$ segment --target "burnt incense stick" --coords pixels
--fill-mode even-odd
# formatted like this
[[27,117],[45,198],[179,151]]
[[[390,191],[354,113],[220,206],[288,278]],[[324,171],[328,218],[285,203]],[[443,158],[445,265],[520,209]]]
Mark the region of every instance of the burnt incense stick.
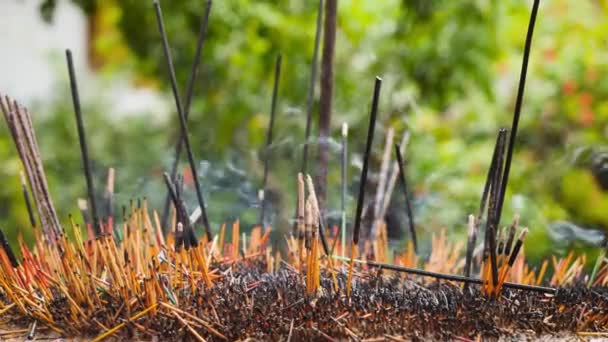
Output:
[[[496,161],[498,157],[501,139],[505,139],[506,131],[499,130],[496,141],[486,179],[480,202],[479,212],[474,224],[475,234],[469,237],[467,244],[467,253],[464,272],[465,275],[470,275],[472,263],[471,265],[472,252],[473,252],[477,237],[477,230],[482,221],[483,215],[486,210],[486,206],[493,178],[496,172]],[[484,242],[484,253],[487,252],[487,238]],[[471,253],[469,257],[469,252]]]
[[518,127],[525,88],[525,84],[532,41],[535,23],[540,2],[540,0],[534,0],[532,11],[530,17],[525,44],[523,59],[516,100],[512,125],[511,128],[503,176],[500,191],[500,197],[497,206],[497,216],[496,220],[498,225],[500,222],[506,191],[514,149],[515,141]]
[[512,223],[509,228],[509,231],[507,241],[505,246],[505,250],[506,254],[511,252],[513,242],[515,235],[516,230],[518,226],[519,220],[519,216],[515,214],[515,217]]
[[[361,264],[364,264],[371,267],[406,273],[450,281],[461,282],[480,285],[484,282],[482,279],[465,277],[466,276],[455,275],[429,271],[413,268],[382,263],[368,260],[355,260],[354,261]],[[504,282],[503,287],[520,290],[551,294],[556,294],[557,289],[550,287],[520,284],[516,283]],[[337,256],[333,256],[334,259],[346,261],[349,259]]]
[[[306,174],[308,162],[310,137],[312,125],[312,117],[314,106],[315,87],[317,76],[317,69],[318,53],[321,35],[321,29],[323,14],[323,4],[324,0],[319,0],[319,5],[317,14],[316,29],[313,54],[311,64],[311,73],[309,83],[306,107],[306,122],[304,142],[303,148],[302,163],[300,169],[301,174]],[[297,228],[297,224],[295,220],[292,228],[294,234],[296,234]],[[298,216],[297,207],[295,210],[294,217]]]
[[30,197],[26,182],[25,176],[22,171],[21,173],[20,171],[20,177],[24,199],[26,206],[28,214],[28,217],[30,221],[31,227],[35,228],[37,226]]
[[168,70],[172,90],[181,129],[183,133],[183,140],[186,148],[186,152],[193,176],[198,203],[201,209],[203,223],[208,240],[208,242],[212,240],[211,228],[209,223],[204,200],[200,183],[189,138],[189,133],[181,102],[180,96],[177,87],[177,82],[170,50],[162,16],[161,8],[158,0],[154,0],[154,7],[159,31],[161,38],[164,55]]
[[275,66],[274,81],[270,112],[270,122],[267,131],[265,152],[263,153],[264,163],[261,204],[260,216],[259,220],[264,230],[266,229],[265,221],[266,201],[266,190],[270,157],[271,153],[270,151],[273,139],[273,131],[276,113],[276,107],[281,71],[282,57],[280,53],[277,57]]
[[506,129],[502,128],[499,131],[496,144],[497,152],[495,156],[494,165],[495,166],[490,188],[488,211],[485,234],[486,240],[486,252],[489,251],[492,278],[494,287],[498,284],[498,272],[496,252],[496,234],[498,226],[498,211],[497,213],[500,193],[501,178],[503,170],[503,159],[505,151]]
[[418,254],[418,247],[416,234],[414,222],[413,212],[407,185],[406,180],[404,166],[401,153],[401,149],[399,144],[395,144],[395,152],[399,169],[400,181],[402,191],[405,197],[406,211],[408,218],[408,226],[410,231],[411,237],[413,244],[415,253]]
[[[194,85],[197,78],[202,52],[207,30],[212,3],[212,0],[207,0],[205,4],[205,11],[202,19],[196,46],[195,53],[189,78],[187,87],[184,111],[185,120],[188,120],[194,91]],[[177,174],[178,167],[181,154],[183,147],[183,132],[180,130],[178,134],[175,150],[173,164],[171,170],[171,178],[174,179]],[[161,225],[165,231],[166,234],[167,231],[167,222],[169,214],[170,204],[170,195],[166,194],[165,201],[161,218]]]
[[308,157],[309,151],[309,142],[312,124],[312,116],[314,105],[315,86],[317,77],[317,69],[318,53],[321,37],[321,30],[323,15],[324,0],[319,0],[316,24],[316,29],[313,54],[311,65],[311,73],[308,90],[306,109],[306,120],[305,137],[303,149],[302,163],[300,171],[301,173],[305,174],[307,170]]
[[318,222],[318,233],[322,243],[322,246],[326,255],[330,255],[329,247],[327,241],[325,237],[325,226],[322,218],[320,214],[320,210],[318,201],[315,189],[313,184],[312,179],[308,174],[306,177],[306,181],[312,201],[313,209],[317,216]]
[[0,245],[4,250],[9,259],[10,263],[13,268],[18,267],[19,264],[15,255],[11,247],[8,242],[4,233],[2,229],[0,227]]
[[499,143],[500,139],[505,139],[501,136],[507,133],[499,131],[497,136],[495,145],[489,169],[487,174],[485,183],[480,203],[479,212],[477,219],[478,223],[482,221],[483,215],[486,210],[487,200],[489,195],[493,177],[495,176],[496,162],[497,157],[499,153]]
[[347,296],[350,295],[354,256],[359,240],[360,229],[364,202],[365,188],[367,181],[367,176],[375,128],[377,114],[382,80],[378,75],[375,80],[373,98],[370,113],[370,118],[363,164],[360,180],[358,198],[352,240],[350,255],[349,272],[347,282]]
[[[477,224],[476,219],[474,215],[469,215],[468,222],[468,236],[466,253],[465,257],[464,276],[466,277],[470,277],[472,261],[473,251],[474,253],[475,244],[477,233]],[[465,283],[465,288],[467,285]]]
[[70,85],[79,138],[80,147],[87,188],[88,197],[93,219],[93,230],[98,237],[102,232],[97,209],[94,186],[87,145],[81,109],[77,83],[71,50],[67,49],[66,52],[66,57],[70,81]]

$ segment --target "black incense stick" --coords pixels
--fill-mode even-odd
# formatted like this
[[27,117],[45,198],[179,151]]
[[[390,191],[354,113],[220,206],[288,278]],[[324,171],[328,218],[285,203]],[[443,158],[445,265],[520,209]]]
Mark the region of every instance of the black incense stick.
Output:
[[474,232],[471,233],[467,242],[467,247],[465,259],[465,264],[464,273],[466,277],[470,276],[472,264],[472,256],[477,236],[477,228],[482,220],[483,214],[486,209],[487,200],[492,182],[493,178],[496,173],[496,165],[500,147],[500,141],[504,141],[506,134],[506,130],[502,129],[498,132],[494,149],[491,159],[490,167],[489,167],[481,198],[479,211],[474,223]]
[[30,197],[26,182],[25,175],[22,173],[20,173],[21,182],[24,199],[26,205],[31,226],[35,228],[37,226]]
[[349,270],[348,272],[346,293],[347,297],[350,296],[351,284],[353,269],[353,263],[355,254],[359,241],[360,230],[364,201],[365,187],[367,179],[368,168],[376,122],[377,112],[382,81],[380,77],[377,76],[375,80],[373,99],[371,107],[370,120],[368,127],[368,131],[366,145],[362,170],[360,180],[358,198],[355,217],[355,222],[353,232],[350,254]]
[[[202,21],[196,45],[195,54],[188,82],[185,102],[184,113],[185,119],[188,120],[189,116],[194,89],[194,85],[197,77],[201,58],[202,50],[206,36],[206,33],[212,4],[212,0],[206,0],[205,11]],[[175,179],[183,146],[183,133],[180,129],[177,140],[174,156],[173,164],[171,170],[171,175],[172,179]],[[161,221],[161,225],[166,233],[167,227],[167,222],[169,215],[170,204],[171,202],[169,193],[167,194],[165,200]]]
[[[302,162],[300,171],[303,175],[307,174],[307,168],[309,152],[309,147],[312,124],[312,116],[314,105],[315,86],[317,77],[318,53],[320,43],[323,12],[323,4],[324,0],[319,0],[319,5],[317,14],[316,29],[313,54],[311,65],[311,72],[308,91],[306,107],[306,119],[305,136],[303,149]],[[297,235],[297,223],[298,209],[296,205],[294,216],[293,233]]]
[[486,238],[486,252],[489,249],[492,276],[494,286],[498,285],[498,271],[496,253],[496,234],[498,226],[498,206],[500,194],[500,185],[502,180],[503,168],[503,159],[505,151],[506,137],[506,129],[501,128],[498,135],[496,148],[497,152],[495,161],[493,162],[495,167],[490,187],[490,194],[485,234]]
[[183,140],[186,148],[186,152],[193,176],[199,207],[200,205],[205,232],[207,235],[208,241],[211,241],[212,236],[202,192],[189,139],[189,133],[181,102],[180,96],[177,87],[177,83],[173,63],[165,30],[160,5],[158,0],[154,0],[154,5],[159,32],[161,36],[164,55],[166,62],[170,79],[171,85],[181,129],[183,133]]
[[89,201],[93,218],[93,224],[96,235],[99,236],[102,232],[96,205],[94,185],[92,177],[92,173],[89,158],[85,132],[83,122],[79,96],[72,55],[71,51],[68,49],[66,52],[67,64],[69,73],[71,92],[76,119],[80,145],[83,166],[87,185],[87,189]]
[[397,162],[399,168],[400,182],[403,193],[405,197],[406,211],[408,218],[409,228],[414,248],[415,253],[418,254],[418,247],[415,228],[412,207],[409,194],[406,180],[403,160],[399,144],[395,144],[395,151]]
[[263,154],[264,162],[262,192],[260,218],[260,222],[262,225],[262,229],[265,230],[266,193],[266,189],[271,151],[270,153],[273,137],[273,131],[275,119],[276,107],[281,71],[282,57],[280,53],[276,59],[273,89],[272,96],[270,114],[270,122],[267,130],[266,143],[266,147]]
[[[369,260],[365,261],[360,260],[356,260],[357,263],[361,263],[371,267],[406,273],[446,280],[451,281],[462,282],[482,285],[483,279],[464,277],[466,276],[455,275],[429,271],[413,268],[381,263]],[[504,282],[503,287],[519,290],[531,291],[535,292],[551,294],[555,294],[558,290],[554,288],[516,283]],[[334,258],[344,260],[345,258],[334,256]]]
[[319,0],[319,3],[317,16],[315,37],[313,55],[311,65],[311,74],[308,91],[306,109],[306,120],[305,137],[303,149],[302,163],[300,171],[302,174],[306,174],[307,168],[309,149],[309,141],[311,132],[312,120],[312,116],[314,104],[315,87],[317,75],[317,67],[318,53],[320,42],[322,21],[323,17],[323,0]]
[[360,180],[358,197],[352,241],[354,245],[357,245],[359,241],[359,237],[364,201],[365,189],[367,178],[368,168],[374,134],[376,120],[380,93],[382,81],[380,77],[376,77],[374,88],[373,100],[371,105],[370,122],[369,122],[367,139],[363,165]]
[[521,71],[513,118],[510,134],[505,164],[504,175],[502,178],[500,193],[500,197],[497,206],[497,224],[501,223],[500,222],[506,189],[508,182],[511,164],[514,150],[514,146],[516,137],[523,99],[529,58],[535,23],[540,2],[540,0],[534,0],[534,2],[531,14],[526,38],[523,58]]
[[8,242],[4,233],[0,227],[0,247],[4,249],[7,256],[13,268],[18,267],[19,264],[17,259],[11,247]]

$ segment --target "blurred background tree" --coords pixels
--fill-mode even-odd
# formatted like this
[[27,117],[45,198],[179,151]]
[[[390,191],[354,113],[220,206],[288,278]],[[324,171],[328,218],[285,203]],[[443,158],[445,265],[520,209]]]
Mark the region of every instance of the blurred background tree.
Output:
[[[452,234],[463,236],[467,213],[476,212],[497,129],[510,124],[531,1],[464,0],[460,1],[392,0],[383,1],[339,0],[336,51],[334,104],[332,129],[335,137],[342,122],[351,125],[350,195],[354,196],[362,152],[374,75],[384,77],[379,134],[374,147],[379,158],[385,128],[394,126],[399,134],[407,128],[412,135],[407,151],[409,179],[414,188],[416,219],[423,241],[443,226]],[[533,261],[568,248],[587,248],[602,239],[600,231],[608,229],[608,179],[606,145],[608,114],[608,39],[607,0],[556,0],[542,2],[533,45],[527,88],[503,221],[519,212],[523,224],[532,228],[526,252]],[[280,51],[284,61],[270,181],[276,224],[284,227],[293,211],[295,175],[300,162],[305,123],[304,110],[314,38],[317,2],[300,0],[214,1],[190,121],[195,156],[201,159],[200,177],[209,199],[209,214],[215,230],[222,221],[238,218],[253,225],[257,214],[256,192],[261,182],[261,164],[258,160],[268,122],[274,58]],[[164,192],[159,174],[168,167],[178,126],[173,112],[164,119],[147,120],[145,116],[111,121],[103,103],[91,103],[87,115],[98,184],[102,184],[106,166],[116,166],[119,177],[116,184],[123,204],[131,197],[146,196],[159,208]],[[89,16],[89,63],[111,83],[113,74],[129,72],[137,86],[155,88],[168,94],[168,83],[151,2],[135,0],[72,0]],[[75,198],[84,194],[68,92],[58,95],[56,107],[35,109],[53,114],[37,123],[43,153],[60,215],[75,211]],[[185,90],[204,4],[204,0],[162,1],[165,22],[180,85]],[[0,190],[0,222],[5,226],[24,226],[26,218],[15,173],[19,168],[11,142],[3,134],[0,140],[0,155],[11,165],[2,169],[2,179],[11,179]],[[339,207],[339,146],[332,143],[328,198],[330,217],[339,217],[333,210]],[[54,0],[41,1],[41,16],[53,21]],[[395,196],[397,215],[405,222],[400,196]],[[348,214],[355,210],[351,199]]]

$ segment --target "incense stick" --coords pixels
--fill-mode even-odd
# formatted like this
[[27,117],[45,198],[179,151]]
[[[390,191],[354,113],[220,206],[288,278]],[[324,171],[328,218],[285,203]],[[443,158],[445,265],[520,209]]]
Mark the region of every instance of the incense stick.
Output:
[[[476,219],[474,215],[469,215],[468,222],[468,236],[466,253],[465,257],[464,276],[466,277],[470,277],[472,262],[473,251],[474,251],[477,234],[477,223]],[[465,288],[467,285],[465,283]]]
[[497,224],[499,224],[502,212],[510,171],[516,137],[523,99],[529,58],[535,23],[540,2],[540,0],[534,0],[532,11],[530,17],[525,44],[524,53],[515,106],[513,120],[511,128],[505,164],[504,173],[502,180],[500,191],[500,196],[497,207]]
[[[302,158],[302,162],[299,173],[306,174],[308,162],[309,147],[312,124],[312,116],[314,105],[315,86],[317,77],[317,69],[318,53],[321,37],[321,27],[323,15],[323,4],[324,0],[319,0],[318,10],[317,12],[316,29],[313,54],[311,64],[311,71],[308,89],[306,108],[306,121],[304,142]],[[294,222],[293,228],[293,233],[296,234],[297,230],[297,223]],[[298,217],[298,208],[295,209],[294,217]]]
[[400,181],[402,191],[405,197],[406,210],[408,217],[409,228],[414,248],[415,253],[418,254],[418,247],[413,214],[410,198],[408,194],[408,187],[406,181],[405,173],[401,151],[400,145],[396,144],[395,147],[395,152],[399,169]]
[[500,187],[503,171],[503,158],[505,151],[506,129],[500,128],[498,134],[496,146],[497,151],[496,158],[494,162],[495,166],[494,173],[492,177],[490,188],[490,198],[485,232],[487,245],[486,245],[489,251],[492,281],[493,286],[498,285],[498,275],[496,241],[496,235],[499,223],[498,221],[498,205],[500,193]]
[[368,128],[367,140],[364,155],[364,160],[361,174],[356,212],[355,217],[355,222],[353,231],[348,278],[347,283],[347,296],[350,296],[351,283],[352,277],[354,255],[358,245],[364,200],[366,181],[367,183],[367,176],[375,127],[382,81],[381,77],[376,77],[375,81],[373,98],[371,107],[370,120]]
[[27,186],[25,176],[22,171],[21,173],[20,171],[20,177],[22,188],[23,195],[27,210],[28,214],[28,217],[30,221],[31,227],[35,228],[36,226],[36,220],[34,215],[32,206]]
[[[401,272],[439,279],[476,284],[480,285],[483,284],[483,279],[471,278],[458,275],[445,274],[441,273],[406,267],[382,263],[366,260],[351,259],[351,262],[354,261],[358,263],[367,265],[371,267]],[[537,292],[542,293],[553,294],[557,293],[557,289],[549,287],[512,283],[510,282],[506,282],[502,285],[507,288]],[[347,261],[350,259],[337,256],[333,256],[334,259]]]
[[280,53],[277,57],[275,67],[274,81],[270,112],[270,122],[267,130],[266,145],[266,150],[264,154],[264,164],[262,188],[262,192],[260,218],[260,222],[264,230],[267,228],[265,228],[266,192],[269,164],[271,154],[270,150],[273,138],[273,131],[275,119],[276,107],[281,70],[282,57]]
[[[187,87],[185,107],[184,108],[184,116],[187,121],[189,117],[194,90],[194,85],[197,77],[204,43],[212,4],[212,0],[207,0],[205,4],[205,10],[198,35],[194,57]],[[179,131],[175,150],[173,164],[171,170],[171,177],[173,180],[176,176],[182,149],[183,147],[183,138],[184,134],[182,130]],[[170,196],[168,193],[165,198],[165,202],[163,210],[161,223],[165,233],[167,232],[167,222],[169,214],[170,202]]]
[[346,208],[347,186],[347,169],[348,147],[348,124],[343,122],[342,129],[341,168],[341,235],[341,253],[344,258],[345,253],[346,239]]
[[308,90],[306,109],[306,120],[305,137],[303,149],[302,163],[300,172],[304,174],[306,173],[307,169],[309,146],[309,141],[311,132],[312,120],[312,116],[314,105],[315,86],[317,75],[317,67],[318,53],[321,37],[321,30],[323,15],[323,6],[324,0],[319,0],[316,24],[316,29],[313,54],[311,65],[311,71]]
[[[501,146],[499,141],[504,140],[506,134],[506,130],[500,129],[497,135],[496,141],[486,179],[480,202],[480,205],[478,215],[474,222],[475,226],[474,228],[475,234],[470,235],[467,244],[467,252],[465,264],[464,274],[469,276],[471,271],[471,260],[473,251],[477,237],[477,230],[482,221],[483,215],[486,209],[486,205],[493,179],[496,175],[497,161]],[[487,252],[487,237],[484,242],[484,252]],[[488,214],[487,220],[490,219]],[[486,229],[486,235],[488,234]],[[504,147],[503,152],[504,154]]]
[[177,87],[177,82],[170,50],[162,16],[160,5],[158,0],[154,0],[154,5],[158,28],[161,36],[163,51],[168,70],[172,90],[181,129],[188,159],[193,176],[198,203],[201,209],[203,223],[208,240],[212,239],[211,229],[209,223],[204,200],[200,183],[189,138],[189,133],[181,102],[180,96]]
[[66,57],[70,81],[70,85],[79,138],[82,160],[86,180],[88,197],[93,219],[93,224],[95,233],[98,237],[102,232],[97,209],[94,186],[87,145],[84,127],[76,77],[74,68],[72,54],[68,48],[66,51]]

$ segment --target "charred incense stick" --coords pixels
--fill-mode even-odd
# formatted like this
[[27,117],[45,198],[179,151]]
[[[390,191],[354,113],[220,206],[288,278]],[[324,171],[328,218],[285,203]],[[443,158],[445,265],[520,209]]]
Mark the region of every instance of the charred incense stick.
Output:
[[[467,242],[467,251],[464,272],[465,276],[470,276],[471,268],[471,262],[473,250],[474,250],[477,237],[477,230],[482,220],[486,207],[487,201],[493,178],[496,173],[496,161],[498,157],[501,139],[504,139],[506,132],[502,130],[499,130],[491,160],[490,166],[487,173],[486,180],[482,194],[478,215],[475,221],[475,228],[474,226],[475,234],[469,235],[469,239]],[[485,247],[483,251],[486,251]],[[470,234],[471,230],[469,230]]]
[[514,146],[516,137],[523,99],[529,58],[535,23],[540,2],[540,0],[534,0],[534,2],[530,18],[525,44],[524,53],[519,83],[510,135],[505,164],[504,173],[502,180],[499,200],[497,204],[497,216],[496,221],[498,226],[500,222],[509,176],[512,159],[514,150]]
[[361,174],[360,181],[357,205],[355,216],[355,220],[350,255],[349,271],[347,281],[347,288],[346,295],[350,296],[351,285],[353,269],[353,260],[358,246],[363,207],[364,203],[365,187],[367,179],[368,168],[374,134],[382,80],[378,75],[375,80],[373,99],[371,107],[370,120],[368,128],[366,147],[364,154],[364,160]]
[[180,96],[177,87],[177,82],[170,50],[167,37],[164,26],[160,5],[158,0],[154,0],[154,5],[159,32],[161,36],[163,51],[167,66],[176,107],[180,125],[184,143],[186,148],[186,152],[193,176],[198,203],[201,209],[203,223],[208,240],[209,241],[213,238],[211,232],[203,196],[193,155],[189,138],[189,133],[185,116],[182,107]]
[[318,12],[317,13],[316,29],[313,54],[311,65],[311,77],[309,83],[308,93],[307,97],[306,118],[305,141],[304,140],[302,163],[300,172],[304,174],[306,173],[308,160],[309,142],[311,132],[312,120],[312,116],[314,105],[315,86],[317,73],[317,67],[318,53],[321,35],[321,30],[323,15],[323,6],[324,0],[319,0]]
[[[465,258],[464,277],[470,277],[472,261],[473,252],[475,247],[475,243],[477,234],[477,224],[476,219],[474,215],[469,215],[468,222],[468,236],[466,253]],[[465,284],[465,288],[466,286],[469,284]]]
[[71,91],[78,132],[83,166],[86,180],[88,196],[93,218],[94,231],[97,237],[102,233],[101,225],[99,219],[96,203],[94,186],[87,145],[85,132],[83,122],[78,89],[71,51],[67,48],[66,53],[67,64],[69,73]]
[[498,227],[498,202],[499,202],[501,178],[503,170],[503,158],[505,149],[506,129],[502,128],[499,131],[497,139],[495,161],[493,162],[495,167],[490,186],[490,199],[489,203],[485,234],[486,247],[485,249],[487,257],[489,251],[492,280],[492,285],[497,287],[498,281],[498,272],[496,250],[496,234]]
[[31,227],[34,228],[37,226],[30,197],[26,182],[25,176],[22,171],[21,173],[20,171],[20,177],[24,199],[28,213],[28,217],[30,221]]
[[267,132],[267,137],[264,157],[263,183],[262,184],[261,209],[260,214],[260,222],[262,225],[264,231],[265,229],[265,219],[266,201],[265,199],[269,164],[271,152],[270,153],[273,137],[273,132],[275,117],[279,83],[280,81],[282,57],[280,53],[276,58],[274,81],[271,104],[270,115],[270,120]]
[[[306,175],[308,161],[309,147],[312,124],[312,116],[314,105],[315,86],[317,77],[317,69],[318,53],[321,35],[321,27],[323,15],[323,4],[324,0],[319,0],[319,5],[317,14],[316,29],[313,54],[311,64],[311,76],[309,82],[308,93],[307,97],[305,137],[303,149],[302,164],[299,172]],[[295,235],[297,231],[297,223],[294,221],[293,230]],[[294,217],[298,217],[298,209],[296,207]]]
[[409,195],[408,194],[408,187],[406,181],[405,172],[402,158],[400,145],[395,144],[395,151],[398,167],[399,165],[400,182],[405,198],[406,207],[408,218],[409,228],[414,248],[415,253],[418,254],[417,240],[415,228],[414,221],[413,213]]
[[345,256],[346,242],[346,208],[347,186],[347,170],[348,136],[348,124],[343,122],[342,129],[342,137],[341,160],[341,235],[341,252],[342,256]]
[[10,263],[13,268],[18,267],[19,264],[15,255],[11,247],[8,242],[4,233],[2,229],[0,227],[0,244],[1,246],[4,250],[9,259]]
[[[201,58],[202,50],[204,43],[212,4],[212,0],[206,0],[205,11],[201,24],[196,46],[194,59],[188,82],[184,112],[185,119],[188,120],[194,90],[194,86],[198,73]],[[175,179],[183,146],[183,133],[180,129],[177,140],[174,158],[171,173],[171,178]],[[169,214],[170,204],[170,195],[166,194],[165,203],[163,209],[162,219],[161,223],[165,233],[167,232],[167,222]]]
[[[351,259],[349,260],[372,267],[377,268],[423,276],[452,281],[462,282],[481,285],[485,281],[482,279],[465,277],[458,275],[447,274],[419,269],[388,264],[381,263],[373,261],[365,260]],[[557,293],[557,289],[551,287],[547,287],[514,283],[506,282],[502,285],[507,288],[537,292],[542,293],[553,294]],[[350,259],[344,258],[337,256],[332,256],[335,259],[346,261]]]

